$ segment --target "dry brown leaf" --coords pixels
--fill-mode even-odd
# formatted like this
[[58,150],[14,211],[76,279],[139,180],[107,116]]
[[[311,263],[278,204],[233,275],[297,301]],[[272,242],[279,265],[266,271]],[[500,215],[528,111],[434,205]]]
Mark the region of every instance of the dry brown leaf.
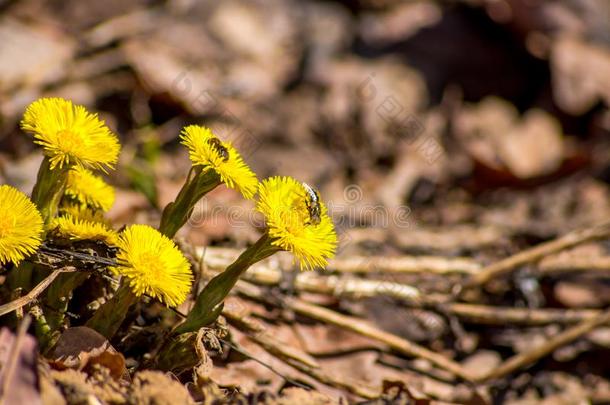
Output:
[[118,379],[127,373],[124,356],[112,347],[106,338],[91,328],[82,326],[69,328],[61,335],[50,357],[50,364],[57,369],[64,369],[69,368],[79,370],[91,370],[94,365],[99,365],[107,368],[115,379]]

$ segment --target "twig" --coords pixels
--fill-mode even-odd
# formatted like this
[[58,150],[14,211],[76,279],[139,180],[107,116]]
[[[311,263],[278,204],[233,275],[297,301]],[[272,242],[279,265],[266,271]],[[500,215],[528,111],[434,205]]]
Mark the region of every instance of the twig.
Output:
[[2,368],[3,382],[0,393],[0,405],[5,404],[5,397],[12,381],[13,375],[15,371],[19,357],[21,353],[21,346],[23,343],[28,329],[31,323],[31,317],[27,314],[20,324],[15,338],[11,346],[8,359],[6,363]]
[[347,390],[349,392],[364,398],[371,399],[379,397],[380,392],[375,390],[371,387],[366,387],[361,383],[357,384],[353,384],[339,377],[328,374],[322,370],[316,360],[306,353],[294,347],[285,344],[279,341],[265,330],[262,325],[244,311],[240,311],[224,307],[223,314],[231,324],[242,331],[252,340],[269,353],[296,369],[306,374],[322,383],[333,387]]
[[565,235],[555,239],[525,250],[514,255],[491,264],[485,267],[479,272],[473,275],[464,285],[464,289],[481,286],[490,280],[510,271],[519,266],[539,260],[543,257],[585,242],[606,237],[610,235],[610,221],[597,225],[584,229],[570,232]]
[[223,309],[223,314],[231,324],[248,333],[248,336],[270,353],[283,359],[291,359],[312,368],[318,368],[320,367],[316,360],[308,354],[298,349],[284,344],[278,341],[269,334],[262,325],[253,318],[242,311],[234,310],[226,306]]
[[596,272],[602,272],[606,274],[610,272],[610,256],[588,257],[568,258],[550,257],[539,264],[539,271],[544,274],[587,271]]
[[549,324],[554,323],[568,324],[580,322],[584,320],[593,318],[602,312],[598,310],[588,309],[577,310],[567,309],[537,309],[502,307],[497,307],[481,305],[457,303],[449,303],[436,306],[442,312],[450,314],[474,323],[492,325],[518,324],[532,326]]
[[289,359],[285,359],[286,363],[300,371],[308,375],[324,384],[337,388],[345,389],[347,391],[358,396],[368,399],[380,398],[381,392],[366,385],[362,382],[352,383],[338,376],[329,374],[320,369],[310,367],[302,363]]
[[236,351],[244,356],[249,359],[257,363],[266,368],[281,378],[290,383],[294,385],[305,389],[309,389],[309,387],[281,373],[272,366],[259,359],[255,356],[251,354],[244,348],[235,343],[222,339],[218,339],[227,345],[232,349]]
[[[472,381],[472,376],[457,363],[443,356],[433,352],[423,347],[370,325],[362,320],[354,317],[343,315],[334,311],[315,305],[307,303],[298,299],[291,297],[284,297],[282,302],[286,307],[302,315],[324,322],[336,325],[381,342],[402,353],[411,356],[425,359],[439,367],[446,370],[467,381]],[[245,295],[258,300],[265,300],[265,295],[257,286],[240,281],[236,287],[237,291]]]
[[473,260],[468,258],[448,258],[440,256],[400,256],[396,257],[374,256],[354,256],[347,258],[337,258],[330,261],[327,267],[328,270],[340,272],[357,273],[379,272],[388,273],[430,273],[442,275],[456,273],[474,274],[480,271],[481,265]]
[[41,282],[32,289],[29,293],[22,297],[0,306],[0,316],[4,315],[20,308],[26,305],[31,302],[49,286],[55,279],[59,274],[64,273],[76,271],[76,269],[72,267],[65,267],[60,269],[55,270]]
[[[332,275],[330,276],[324,276],[311,272],[302,272],[295,275],[293,283],[293,287],[299,291],[312,292],[326,294],[330,294],[336,297],[348,296],[360,298],[377,296],[382,295],[388,296],[409,301],[416,301],[422,299],[422,295],[418,289],[412,286],[404,284],[382,280],[365,279]],[[252,267],[244,274],[244,279],[258,284],[273,285],[278,285],[282,280],[282,271],[278,269],[260,264]]]
[[557,335],[538,347],[526,352],[518,354],[510,358],[487,374],[477,378],[477,382],[482,382],[503,377],[521,368],[526,366],[551,353],[558,348],[575,340],[599,326],[603,325],[610,322],[610,310],[606,310],[594,318],[585,320]]
[[[442,275],[456,273],[474,274],[481,270],[481,264],[469,258],[450,258],[439,256],[399,256],[395,257],[375,256],[354,256],[347,258],[337,258],[330,261],[326,268],[329,271],[352,273],[367,273],[371,272],[388,273],[432,273]],[[223,269],[238,257],[240,250],[229,248],[206,247],[205,252],[205,264],[213,269]],[[197,258],[204,256],[204,247],[196,248]]]

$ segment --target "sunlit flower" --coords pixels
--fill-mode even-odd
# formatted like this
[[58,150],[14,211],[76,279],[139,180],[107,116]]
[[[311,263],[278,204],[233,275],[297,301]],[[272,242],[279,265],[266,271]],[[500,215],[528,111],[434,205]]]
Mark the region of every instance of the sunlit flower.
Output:
[[69,214],[66,214],[52,219],[48,227],[49,230],[53,235],[70,240],[87,240],[102,241],[110,245],[117,245],[118,236],[116,232],[108,227],[105,223],[92,220],[79,218]]
[[[311,269],[317,267],[324,267],[327,263],[327,259],[333,257],[337,243],[337,238],[333,223],[328,215],[326,206],[318,198],[317,193],[303,184],[290,177],[273,177],[265,180],[260,184],[257,208],[265,217],[269,235],[272,239],[272,244],[292,253],[300,263],[301,269]],[[315,197],[311,198],[314,192]]]
[[21,129],[34,134],[35,142],[43,146],[45,155],[49,157],[51,169],[68,165],[80,165],[103,170],[113,167],[117,162],[120,146],[118,139],[99,118],[96,114],[89,113],[83,106],[75,105],[70,101],[60,98],[42,98],[29,105],[21,122]]
[[144,225],[131,225],[120,234],[118,243],[119,251],[117,258],[120,264],[111,270],[127,278],[129,285],[137,296],[147,294],[158,299],[169,306],[176,306],[184,302],[191,288],[193,278],[190,269],[189,263],[182,253],[172,241],[150,226]]
[[41,215],[27,196],[18,190],[8,185],[2,185],[0,188],[0,264],[4,264],[10,261],[17,265],[26,257],[35,252],[41,243],[41,236],[43,229],[43,221]]
[[209,169],[213,170],[218,173],[221,179],[228,187],[236,189],[247,199],[251,199],[256,192],[258,184],[256,176],[244,162],[238,151],[232,146],[230,142],[224,142],[215,136],[209,128],[195,125],[191,125],[184,128],[181,134],[182,143],[188,148],[190,158],[194,166],[202,166],[204,170]]
[[104,211],[108,211],[114,202],[115,198],[114,188],[106,183],[101,177],[95,175],[90,171],[80,166],[76,166],[69,171],[68,176],[65,193],[66,196],[84,206]]

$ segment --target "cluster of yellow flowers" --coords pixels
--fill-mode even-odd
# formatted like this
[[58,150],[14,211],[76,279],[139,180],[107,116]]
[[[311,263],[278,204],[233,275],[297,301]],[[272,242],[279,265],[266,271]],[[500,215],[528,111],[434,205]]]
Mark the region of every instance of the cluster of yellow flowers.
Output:
[[[115,190],[94,172],[100,171],[106,174],[117,165],[120,148],[119,139],[98,116],[87,111],[84,107],[60,98],[43,98],[32,103],[27,109],[21,122],[21,129],[33,135],[34,142],[43,147],[44,157],[30,201],[25,194],[8,185],[0,186],[0,266],[12,261],[15,272],[23,271],[18,264],[35,252],[48,237],[70,240],[96,240],[117,248],[116,265],[109,270],[123,280],[122,287],[136,298],[144,294],[154,297],[169,306],[177,306],[187,299],[194,278],[188,261],[171,239],[188,220],[196,203],[207,193],[222,183],[236,190],[249,200],[258,195],[257,209],[265,216],[267,229],[259,241],[248,249],[216,281],[212,280],[200,296],[187,321],[188,326],[183,330],[193,330],[202,323],[197,320],[208,319],[201,311],[210,311],[218,306],[239,277],[251,264],[280,250],[292,252],[303,270],[323,267],[334,253],[337,243],[337,237],[326,207],[315,189],[290,177],[273,177],[260,182],[230,142],[222,141],[208,128],[195,125],[186,126],[180,135],[181,142],[188,150],[192,166],[186,181],[175,200],[164,209],[158,230],[146,225],[130,225],[118,234],[103,216],[114,204]],[[211,294],[217,298],[210,301],[207,297]],[[219,287],[225,293],[218,295]]]

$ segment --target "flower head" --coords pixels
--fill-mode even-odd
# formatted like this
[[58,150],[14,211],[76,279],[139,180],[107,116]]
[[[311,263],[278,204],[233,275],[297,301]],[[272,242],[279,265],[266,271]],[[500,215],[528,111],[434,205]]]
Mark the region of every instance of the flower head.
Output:
[[20,191],[8,185],[2,185],[0,188],[0,264],[4,264],[9,261],[17,264],[27,256],[35,252],[41,243],[41,236],[43,229],[43,221],[41,215],[38,211],[33,203]]
[[51,169],[75,164],[103,170],[107,168],[112,168],[117,161],[120,148],[119,140],[98,117],[97,114],[91,114],[83,106],[75,105],[70,101],[60,98],[41,98],[28,106],[21,122],[21,129],[34,134],[35,142],[43,146],[45,155],[49,156]]
[[52,219],[48,227],[54,234],[60,237],[74,241],[79,240],[87,240],[102,241],[109,245],[116,245],[118,237],[117,233],[102,222],[98,222],[89,218],[85,219],[70,214],[66,214]]
[[83,206],[101,210],[105,212],[109,210],[114,202],[115,194],[113,187],[104,182],[102,178],[93,174],[91,171],[80,166],[76,166],[69,171],[65,193],[66,196]]
[[333,256],[337,245],[337,238],[333,223],[328,215],[326,206],[320,201],[316,191],[290,177],[273,177],[265,180],[260,184],[257,208],[265,217],[269,236],[273,239],[272,243],[284,250],[292,252],[299,261],[302,269],[311,269],[315,267],[324,267],[327,263],[327,259]]
[[188,148],[190,158],[194,166],[202,166],[206,169],[211,169],[218,173],[221,179],[228,187],[236,189],[247,199],[251,199],[256,192],[258,184],[256,176],[245,163],[237,150],[228,142],[224,142],[215,136],[209,128],[195,125],[191,125],[184,128],[181,134],[182,143]]
[[118,243],[119,251],[117,255],[119,266],[112,268],[113,271],[127,278],[130,286],[136,295],[148,294],[157,298],[168,306],[176,306],[184,302],[190,290],[193,279],[188,261],[173,242],[153,228],[146,225],[131,225],[120,234]]

